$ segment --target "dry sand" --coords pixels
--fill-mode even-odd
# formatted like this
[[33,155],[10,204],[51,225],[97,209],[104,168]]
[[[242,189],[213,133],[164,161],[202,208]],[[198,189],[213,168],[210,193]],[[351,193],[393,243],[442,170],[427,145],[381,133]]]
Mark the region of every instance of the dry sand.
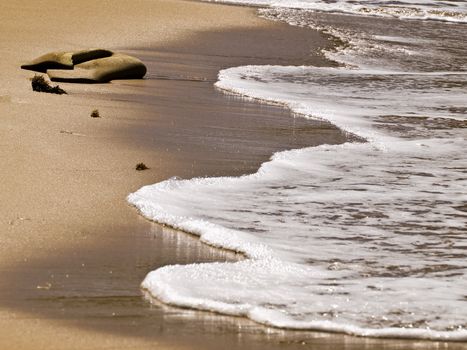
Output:
[[[313,32],[265,21],[256,17],[253,9],[178,1],[142,0],[93,1],[22,0],[0,2],[0,73],[0,193],[0,349],[203,348],[217,349],[222,342],[224,348],[303,348],[302,342],[321,349],[434,348],[446,345],[432,342],[386,341],[310,332],[285,332],[260,326],[245,320],[157,305],[151,306],[142,299],[138,287],[147,271],[166,264],[238,259],[235,255],[206,247],[190,236],[145,221],[125,202],[126,195],[142,186],[174,176],[235,175],[253,171],[276,150],[329,142],[343,142],[346,136],[327,124],[294,119],[282,108],[259,105],[219,93],[212,88],[218,69],[243,64],[276,63],[283,64],[327,64],[320,56],[310,55],[319,46],[329,45],[325,38]],[[90,48],[101,47],[127,52],[140,58],[149,66],[148,79],[141,81],[124,81],[101,85],[60,85],[70,93],[64,96],[33,93],[30,87],[31,72],[19,70],[20,64],[49,51]],[[134,165],[142,160],[152,169],[136,173]],[[94,119],[88,116],[97,107],[104,118]]]

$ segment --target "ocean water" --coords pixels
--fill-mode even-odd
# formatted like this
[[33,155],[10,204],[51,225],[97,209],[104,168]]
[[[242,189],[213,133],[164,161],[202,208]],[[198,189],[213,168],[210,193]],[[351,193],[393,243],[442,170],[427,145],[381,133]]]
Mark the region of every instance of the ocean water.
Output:
[[342,46],[322,54],[341,64],[339,68],[264,66],[235,67],[220,72],[216,88],[267,103],[280,103],[294,112],[293,118],[323,118],[367,141],[334,146],[326,145],[277,153],[254,174],[239,177],[172,179],[142,188],[127,198],[147,218],[198,235],[204,243],[244,253],[246,259],[235,263],[219,263],[167,266],[149,273],[141,286],[150,296],[170,304],[247,317],[260,323],[283,328],[336,331],[362,336],[436,339],[467,341],[467,138],[467,11],[465,1],[257,1],[246,2],[266,6],[257,13],[268,19],[321,30],[338,38]]
[[213,0],[213,2],[219,2],[251,5],[256,6],[266,6],[276,8],[303,9],[312,10],[323,12],[346,13],[368,16],[390,17],[404,19],[438,20],[440,21],[459,22],[463,23],[467,22],[467,2],[460,0],[427,0],[425,1],[413,0],[329,0]]

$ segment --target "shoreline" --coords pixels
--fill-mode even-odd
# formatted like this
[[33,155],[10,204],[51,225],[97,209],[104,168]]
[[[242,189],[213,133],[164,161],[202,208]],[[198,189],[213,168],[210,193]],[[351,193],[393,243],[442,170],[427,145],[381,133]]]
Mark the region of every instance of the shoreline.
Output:
[[[0,68],[9,84],[0,89],[0,109],[5,116],[1,130],[4,165],[2,191],[7,199],[0,208],[6,219],[0,223],[3,233],[0,294],[0,345],[9,348],[82,348],[116,346],[181,348],[194,343],[204,343],[206,348],[216,348],[220,338],[228,338],[232,348],[245,346],[239,339],[239,324],[243,327],[252,348],[280,346],[281,334],[272,345],[263,334],[266,328],[248,321],[183,310],[151,307],[142,297],[139,285],[149,270],[166,264],[232,260],[237,256],[208,247],[184,234],[160,234],[164,229],[143,219],[126,203],[125,196],[144,185],[154,183],[175,175],[184,177],[227,175],[237,175],[253,171],[276,150],[308,144],[312,138],[318,145],[334,134],[345,140],[338,130],[326,123],[294,120],[287,110],[227,97],[213,87],[219,68],[250,63],[303,61],[316,37],[304,38],[305,29],[293,29],[257,18],[253,9],[229,6],[227,14],[222,5],[172,1],[140,1],[137,6],[120,1],[109,13],[112,23],[101,22],[96,15],[106,9],[103,4],[87,1],[62,15],[58,1],[49,0],[40,5],[23,1],[13,5],[3,4],[2,13],[10,14],[2,26],[7,54]],[[34,73],[18,69],[21,63],[49,51],[99,46],[133,53],[148,65],[149,73],[143,81],[116,81],[110,84],[84,85],[60,84],[70,95],[53,96],[31,92],[28,78]],[[129,34],[108,33],[128,12],[132,14]],[[271,60],[277,42],[288,41],[282,56]],[[96,13],[82,22],[73,19],[73,13]],[[138,173],[133,168],[141,160],[152,169]],[[88,114],[97,107],[103,118],[94,121]],[[227,331],[219,330],[218,320],[224,320]],[[297,53],[286,52],[294,46],[300,47]],[[186,314],[194,325],[187,328]],[[93,34],[100,31],[108,34],[100,37]],[[137,40],[128,45],[132,34]],[[193,120],[193,109],[200,120]],[[202,336],[214,332],[217,337]]]
[[[186,32],[169,40],[165,39],[145,50],[137,47],[131,50],[148,65],[149,73],[144,81],[125,81],[93,86],[59,84],[73,95],[68,98],[34,95],[26,78],[30,73],[18,70],[8,71],[9,91],[0,90],[2,111],[12,111],[2,132],[4,142],[2,152],[7,165],[2,176],[10,179],[2,186],[13,208],[1,207],[8,220],[1,223],[7,238],[2,248],[0,298],[3,306],[0,311],[0,344],[16,348],[111,347],[137,346],[143,348],[157,344],[169,348],[186,348],[201,343],[206,348],[216,348],[221,340],[231,348],[302,348],[302,342],[333,348],[394,348],[409,344],[440,345],[434,342],[365,339],[336,334],[274,330],[246,320],[160,305],[150,307],[140,296],[138,285],[145,273],[163,264],[237,260],[237,255],[206,246],[193,237],[147,222],[125,203],[126,195],[142,186],[160,181],[174,175],[183,177],[202,176],[237,175],[253,171],[275,151],[331,140],[344,141],[346,136],[327,123],[293,119],[288,110],[224,95],[211,85],[218,69],[237,65],[312,61],[319,64],[318,57],[308,57],[307,45],[292,58],[289,51],[298,46],[294,39],[311,46],[316,38],[294,38],[312,31],[257,19],[252,9],[242,6],[232,17],[228,26],[220,19],[209,29],[199,29],[198,36]],[[209,8],[211,21],[223,13],[222,5],[155,1],[170,13],[189,5],[198,15]],[[289,38],[282,57],[271,58],[279,46],[269,43],[257,46],[257,42],[273,36],[276,44]],[[96,105],[102,111],[103,119],[96,122],[87,116]],[[145,161],[151,169],[140,174],[132,169],[138,161]],[[23,56],[45,53],[48,49],[32,46]],[[110,47],[126,47],[124,41],[116,33]],[[17,66],[12,53],[1,71]],[[142,0],[142,4],[156,13],[157,6]],[[76,135],[60,134],[62,130],[76,132]],[[47,337],[57,337],[52,347]],[[242,16],[242,27],[233,23]],[[145,34],[142,43],[154,34]],[[194,115],[202,115],[202,119],[192,120]],[[64,34],[61,43],[69,44]],[[19,172],[12,178],[10,169]],[[50,6],[57,6],[54,1],[47,1]],[[265,120],[271,126],[264,130]],[[239,42],[225,40],[229,36]]]

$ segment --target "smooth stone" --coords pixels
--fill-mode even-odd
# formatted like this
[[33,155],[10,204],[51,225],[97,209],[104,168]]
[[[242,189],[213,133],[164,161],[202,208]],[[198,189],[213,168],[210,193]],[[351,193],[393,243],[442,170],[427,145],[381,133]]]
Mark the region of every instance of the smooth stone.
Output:
[[128,55],[116,53],[103,49],[90,49],[72,52],[54,52],[43,55],[28,63],[21,66],[21,68],[46,73],[52,81],[79,83],[103,83],[118,79],[139,79],[143,78],[147,70],[145,65],[138,59]]
[[134,57],[122,54],[113,54],[112,56],[103,58],[90,60],[76,65],[74,66],[73,70],[53,69],[48,69],[47,73],[52,81],[62,82],[83,83],[103,83],[118,79],[139,79],[143,78],[147,70],[145,65],[138,59]]
[[45,73],[49,69],[73,69],[73,66],[90,60],[111,56],[114,52],[104,49],[90,49],[74,52],[52,52],[41,56],[21,66],[22,69],[31,70]]
[[72,52],[53,52],[41,56],[21,66],[22,69],[30,70],[45,73],[49,69],[73,69]]

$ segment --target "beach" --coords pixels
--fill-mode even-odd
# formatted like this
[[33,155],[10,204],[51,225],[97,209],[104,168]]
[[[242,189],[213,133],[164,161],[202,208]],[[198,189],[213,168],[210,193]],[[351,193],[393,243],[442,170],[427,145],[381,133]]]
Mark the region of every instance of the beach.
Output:
[[[236,176],[253,172],[276,151],[325,144],[340,144],[352,137],[324,121],[313,121],[292,117],[287,109],[223,94],[214,88],[219,70],[241,65],[270,64],[328,66],[330,61],[318,53],[318,48],[332,47],[329,38],[318,32],[260,19],[253,8],[179,1],[81,1],[63,8],[62,2],[47,0],[39,2],[20,1],[0,4],[2,43],[0,69],[3,81],[0,91],[0,132],[1,186],[0,305],[0,347],[17,349],[166,348],[217,348],[221,342],[225,348],[274,349],[314,348],[329,349],[463,348],[464,344],[402,340],[369,339],[329,333],[286,331],[259,325],[250,320],[170,307],[162,304],[153,305],[143,298],[139,285],[149,271],[167,265],[242,260],[242,255],[209,247],[190,235],[163,227],[143,219],[126,201],[127,195],[143,186],[175,177]],[[29,79],[34,73],[18,69],[22,63],[49,51],[89,48],[102,47],[131,54],[141,59],[148,67],[147,79],[140,81],[116,81],[109,84],[84,85],[59,83],[69,95],[57,96],[32,92]],[[143,172],[135,172],[135,165],[143,161],[150,169]],[[93,109],[99,109],[102,119],[88,117]]]

